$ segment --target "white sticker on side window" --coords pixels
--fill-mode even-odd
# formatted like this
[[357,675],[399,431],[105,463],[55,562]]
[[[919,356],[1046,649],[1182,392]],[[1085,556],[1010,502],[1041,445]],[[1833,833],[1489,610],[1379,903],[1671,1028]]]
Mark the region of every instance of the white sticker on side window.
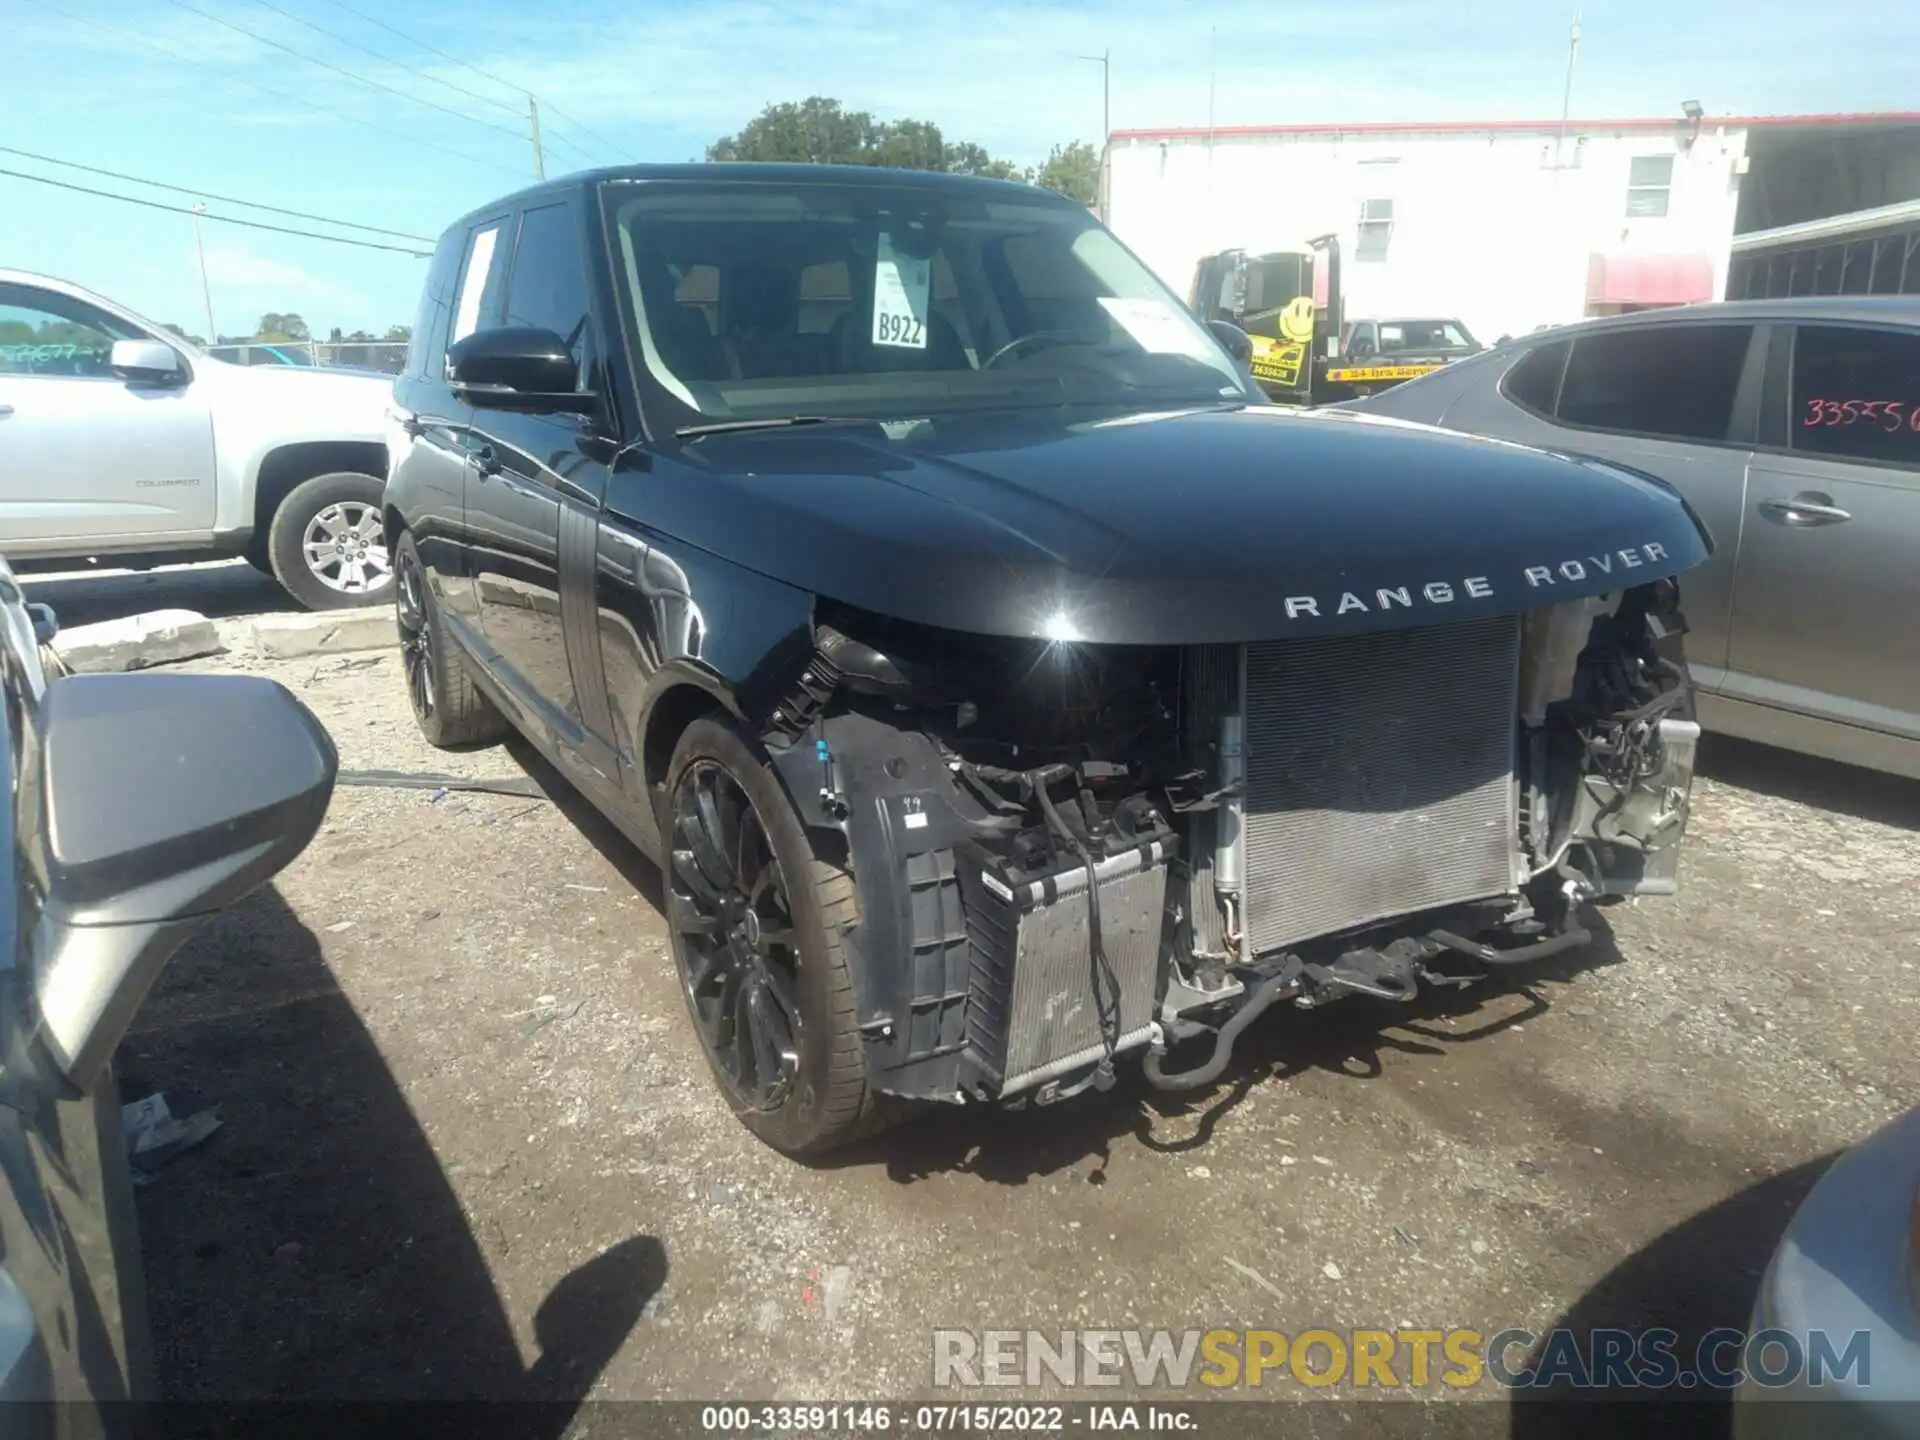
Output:
[[879,235],[875,271],[872,343],[877,346],[925,350],[927,346],[927,319],[932,262],[895,251],[890,235],[883,232]]
[[479,232],[475,235],[458,304],[454,326],[449,343],[460,340],[474,331],[478,322],[478,313],[495,249],[498,227],[494,226]]
[[1185,355],[1203,359],[1210,358],[1206,340],[1167,303],[1153,298],[1102,297],[1099,302],[1112,318],[1148,353]]

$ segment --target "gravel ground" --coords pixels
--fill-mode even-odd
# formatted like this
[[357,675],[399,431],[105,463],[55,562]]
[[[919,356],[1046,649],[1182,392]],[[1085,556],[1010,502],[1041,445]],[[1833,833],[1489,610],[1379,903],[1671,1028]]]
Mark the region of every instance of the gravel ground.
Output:
[[[218,1101],[226,1128],[140,1194],[163,1386],[183,1399],[303,1395],[821,1398],[930,1393],[933,1328],[1526,1327],[1669,1324],[1687,1334],[1744,1323],[1757,1276],[1792,1208],[1835,1153],[1920,1099],[1920,786],[1752,747],[1709,741],[1679,899],[1612,908],[1592,945],[1526,976],[1401,1008],[1353,1002],[1320,1015],[1282,1014],[1255,1030],[1224,1084],[1186,1099],[1137,1088],[1033,1113],[951,1112],[816,1167],[788,1161],[754,1142],[712,1091],[677,995],[652,869],[524,748],[441,755],[417,739],[393,653],[265,664],[238,650],[200,667],[268,673],[300,693],[335,734],[343,765],[539,781],[553,798],[341,787],[321,836],[277,884],[215,922],[179,954],[141,1015],[121,1063],[125,1081]],[[1521,1405],[1510,1413],[1514,1433],[1562,1433]]]

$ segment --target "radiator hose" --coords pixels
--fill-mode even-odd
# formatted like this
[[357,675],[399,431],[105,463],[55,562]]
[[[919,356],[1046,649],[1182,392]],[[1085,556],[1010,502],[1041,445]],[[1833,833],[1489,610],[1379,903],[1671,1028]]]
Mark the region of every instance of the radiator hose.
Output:
[[1073,772],[1060,765],[1030,772],[1027,777],[1049,826],[1083,863],[1087,881],[1091,975],[1095,1012],[1105,1055],[1095,1073],[1095,1087],[1104,1091],[1114,1084],[1114,1058],[1119,1043],[1122,1021],[1122,989],[1105,951],[1097,871],[1093,855],[1060,814],[1047,790],[1053,779],[1070,777]]
[[1217,1080],[1229,1064],[1234,1044],[1240,1034],[1274,1004],[1295,994],[1299,988],[1297,980],[1287,976],[1275,976],[1261,985],[1216,1033],[1214,1048],[1210,1058],[1198,1067],[1170,1074],[1162,1069],[1163,1045],[1151,1050],[1144,1061],[1144,1072],[1149,1082],[1159,1089],[1177,1091],[1196,1089]]

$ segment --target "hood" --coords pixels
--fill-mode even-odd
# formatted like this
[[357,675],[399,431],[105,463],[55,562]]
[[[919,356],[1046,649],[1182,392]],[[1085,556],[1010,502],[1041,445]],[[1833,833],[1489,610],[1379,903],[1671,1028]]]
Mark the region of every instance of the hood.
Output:
[[690,442],[683,455],[703,473],[649,488],[649,522],[682,539],[815,594],[905,620],[964,631],[1109,643],[1221,643],[1434,624],[1615,591],[1693,567],[1710,553],[1708,537],[1679,497],[1655,480],[1596,462],[1359,414],[1262,407],[1226,407],[1068,423],[1054,413],[978,415],[952,419],[718,434]]

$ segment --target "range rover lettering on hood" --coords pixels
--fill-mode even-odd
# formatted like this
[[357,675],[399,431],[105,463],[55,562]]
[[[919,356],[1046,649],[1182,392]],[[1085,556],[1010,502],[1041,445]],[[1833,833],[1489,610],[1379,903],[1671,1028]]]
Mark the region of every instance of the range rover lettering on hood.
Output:
[[[1503,592],[1490,576],[1467,576],[1458,582],[1440,580],[1374,589],[1370,601],[1352,590],[1341,591],[1336,599],[1315,595],[1288,595],[1284,601],[1286,620],[1408,609],[1452,604],[1460,598],[1493,599]],[[1654,541],[1601,554],[1567,559],[1551,564],[1523,566],[1521,574],[1527,588],[1537,589],[1561,583],[1584,584],[1591,579],[1591,570],[1610,575],[1618,567],[1624,571],[1656,566],[1670,558],[1666,547]]]

